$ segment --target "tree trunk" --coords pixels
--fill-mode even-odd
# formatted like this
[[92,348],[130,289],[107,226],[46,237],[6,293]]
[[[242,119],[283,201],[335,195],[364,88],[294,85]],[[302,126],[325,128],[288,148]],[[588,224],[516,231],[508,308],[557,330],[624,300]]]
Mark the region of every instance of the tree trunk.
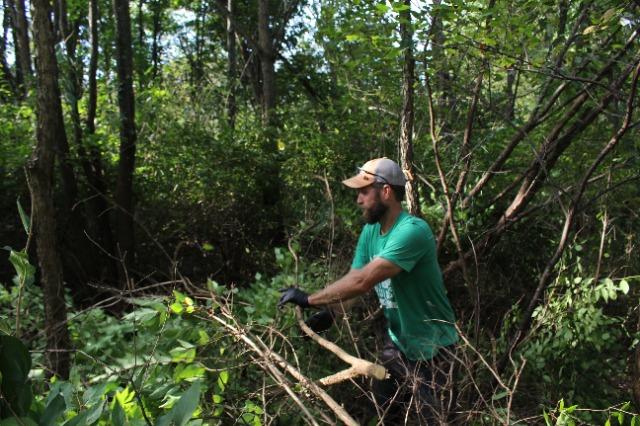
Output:
[[269,0],[259,0],[258,28],[262,82],[262,112],[263,126],[270,127],[274,124],[276,101],[275,73],[274,66],[275,56],[273,50],[272,36],[269,30]]
[[413,145],[412,141],[414,120],[414,83],[415,61],[413,55],[413,41],[412,43],[413,31],[411,25],[411,17],[410,0],[404,0],[404,4],[409,8],[400,12],[400,21],[401,45],[403,52],[404,59],[403,64],[403,78],[402,85],[403,105],[401,117],[400,136],[399,142],[401,166],[407,178],[406,189],[406,197],[409,213],[413,215],[420,215],[419,201],[416,183],[414,180],[413,153]]
[[66,307],[64,298],[62,266],[57,249],[56,232],[56,219],[53,201],[53,176],[55,149],[59,144],[55,139],[64,133],[64,128],[60,128],[62,113],[58,83],[58,70],[55,53],[53,28],[49,19],[49,4],[47,0],[33,0],[34,34],[37,57],[37,143],[28,165],[32,188],[32,206],[39,264],[41,271],[45,310],[45,330],[47,342],[47,364],[52,373],[64,379],[68,379],[70,362],[69,355],[70,340],[66,324]]
[[24,0],[8,0],[13,13],[12,20],[14,30],[16,66],[17,70],[17,81],[22,87],[23,95],[26,95],[27,91],[30,86],[30,81],[32,77],[31,55],[29,45],[28,24],[27,20]]
[[131,36],[131,26],[128,0],[113,0],[116,23],[116,55],[118,82],[118,98],[120,113],[120,140],[118,172],[115,199],[118,208],[116,212],[116,237],[119,255],[123,262],[123,268],[134,260],[134,227],[133,216],[134,212],[133,193],[133,177],[135,164],[136,144],[135,111],[132,75],[133,71]]
[[272,35],[269,29],[269,0],[259,0],[258,15],[258,47],[260,62],[260,69],[262,80],[262,120],[264,135],[264,143],[262,149],[267,160],[262,172],[265,177],[261,183],[261,189],[267,221],[267,229],[274,244],[283,243],[285,234],[281,211],[280,198],[280,167],[276,137],[276,95],[274,61],[275,57]]
[[145,40],[146,36],[144,26],[144,13],[143,9],[145,0],[138,0],[137,23],[138,30],[137,39],[137,70],[139,85],[140,88],[144,87],[146,82],[145,74],[147,67],[146,45]]
[[[97,75],[99,52],[99,31],[98,27],[99,17],[98,0],[90,0],[89,7],[89,26],[90,56],[88,74],[88,88],[87,115],[85,121],[86,134],[88,138],[88,159],[82,165],[93,196],[90,202],[90,221],[93,225],[96,240],[106,252],[112,253],[115,249],[112,236],[112,229],[107,212],[109,207],[105,198],[107,187],[104,179],[101,155],[97,145],[89,140],[95,133],[95,120],[97,108],[97,84],[96,79]],[[112,258],[106,258],[104,265],[105,271],[101,273],[101,278],[106,278],[107,281],[113,282],[117,281],[117,267],[114,263]]]
[[235,129],[236,107],[236,80],[237,70],[236,47],[234,23],[234,0],[228,0],[228,10],[229,14],[227,18],[227,40],[228,62],[227,76],[228,82],[227,115],[228,124],[231,129]]
[[160,0],[155,0],[152,5],[153,11],[153,29],[152,46],[151,56],[152,64],[152,78],[155,79],[158,77],[160,68],[160,48],[159,41],[162,31],[162,25],[163,5]]
[[[8,88],[14,96],[18,96],[17,88],[15,78],[7,61],[6,53],[8,32],[11,26],[11,18],[9,13],[6,13],[10,10],[7,3],[7,0],[5,0],[3,3],[5,13],[3,15],[3,29],[2,38],[0,41],[0,70],[2,73],[2,79],[5,81]],[[0,99],[6,102],[7,100],[3,95]]]

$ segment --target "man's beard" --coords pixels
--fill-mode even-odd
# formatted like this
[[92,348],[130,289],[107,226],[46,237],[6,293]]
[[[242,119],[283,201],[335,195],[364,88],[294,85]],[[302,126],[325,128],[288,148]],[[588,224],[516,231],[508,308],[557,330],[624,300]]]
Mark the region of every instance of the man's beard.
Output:
[[363,218],[367,224],[374,224],[380,221],[380,220],[388,210],[388,206],[382,203],[378,195],[377,200],[372,208],[363,210]]

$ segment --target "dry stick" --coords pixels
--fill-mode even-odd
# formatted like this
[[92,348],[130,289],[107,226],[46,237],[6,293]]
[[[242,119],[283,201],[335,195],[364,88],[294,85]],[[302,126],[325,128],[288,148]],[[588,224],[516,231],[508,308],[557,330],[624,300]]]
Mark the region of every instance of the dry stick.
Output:
[[[274,361],[282,365],[282,362],[278,362],[278,358],[285,362],[280,356],[273,352],[268,347],[266,351],[259,346],[253,339],[261,342],[264,347],[267,346],[256,336],[249,337],[247,332],[229,323],[219,316],[215,315],[213,311],[208,311],[209,318],[219,323],[229,330],[235,337],[242,340],[249,348],[260,356],[265,361],[265,365],[260,364],[260,367],[270,372],[278,382],[278,383],[292,398],[301,409],[305,415],[312,424],[317,424],[311,414],[286,382],[282,374],[274,365]],[[324,401],[342,421],[349,425],[357,425],[354,419],[324,391],[303,376],[299,371],[289,364],[287,362],[285,367],[288,372],[298,379],[302,385]],[[234,318],[227,314],[227,318]],[[296,374],[291,373],[295,370]]]
[[552,277],[552,273],[564,250],[573,224],[574,218],[589,180],[591,176],[607,155],[612,151],[629,128],[633,112],[633,103],[636,93],[638,78],[640,71],[640,61],[637,61],[632,79],[631,87],[631,91],[627,100],[627,108],[622,125],[601,151],[582,178],[579,186],[578,186],[566,217],[560,241],[555,253],[549,261],[539,280],[538,285],[524,315],[523,319],[520,324],[517,331],[512,339],[507,353],[503,356],[498,365],[498,370],[501,371],[504,367],[507,360],[525,336],[528,330],[532,320],[532,314],[537,305],[542,294]]
[[[505,425],[510,424],[510,416],[513,398],[521,376],[526,364],[526,359],[522,356],[520,357],[521,365],[519,369],[516,368],[514,375],[514,381],[513,386],[509,395],[508,399]],[[515,367],[515,362],[514,365]]]
[[[596,269],[594,276],[594,283],[598,281],[600,276],[601,266],[604,253],[604,248],[605,242],[608,226],[608,210],[605,203],[605,209],[602,221],[602,229],[600,242],[598,255]],[[611,170],[609,170],[607,182],[607,190],[611,184]]]
[[[268,348],[264,351],[247,335],[248,333],[240,328],[236,322],[236,326],[230,324],[210,311],[208,316],[215,320],[231,331],[233,335],[245,342],[249,348],[255,352],[265,361],[266,365],[259,364],[264,369],[273,376],[278,383],[289,395],[302,410],[305,415],[309,420],[311,424],[317,425],[313,417],[288,384],[286,379],[280,371],[273,364],[271,359],[273,352]],[[225,316],[229,319],[235,322],[233,316],[226,312]],[[265,347],[266,347],[259,337],[251,336]]]
[[382,366],[354,356],[350,355],[337,345],[325,339],[314,332],[303,320],[300,308],[296,307],[296,316],[300,327],[310,338],[324,348],[335,354],[338,358],[351,365],[351,367],[333,375],[320,380],[319,382],[328,381],[332,384],[361,375],[373,378],[379,380],[385,379],[387,375],[386,369]]

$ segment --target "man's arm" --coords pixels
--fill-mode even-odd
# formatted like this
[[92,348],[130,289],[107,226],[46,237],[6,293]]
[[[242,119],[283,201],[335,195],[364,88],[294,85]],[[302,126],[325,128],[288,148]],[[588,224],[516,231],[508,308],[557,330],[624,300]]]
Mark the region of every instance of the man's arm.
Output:
[[360,269],[352,269],[344,276],[320,291],[309,295],[308,300],[310,306],[325,305],[350,299],[357,296],[365,294],[378,283],[394,276],[403,270],[400,267],[385,259],[381,258],[376,258]]

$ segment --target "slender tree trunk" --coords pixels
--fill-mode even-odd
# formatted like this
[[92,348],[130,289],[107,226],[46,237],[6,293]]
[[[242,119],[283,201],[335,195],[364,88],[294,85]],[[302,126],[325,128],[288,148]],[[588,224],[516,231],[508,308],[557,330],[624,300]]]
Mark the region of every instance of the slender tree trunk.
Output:
[[227,76],[228,82],[227,116],[228,124],[231,129],[235,129],[236,109],[236,90],[237,70],[236,47],[234,20],[234,0],[228,0],[228,10],[229,14],[227,18],[227,40],[228,62]]
[[160,47],[159,43],[162,30],[162,24],[163,6],[160,0],[155,0],[152,5],[153,9],[153,28],[152,49],[151,53],[152,67],[152,78],[156,79],[158,76],[160,68]]
[[504,119],[508,122],[512,122],[515,118],[515,103],[517,95],[517,86],[518,71],[514,69],[508,69],[507,72],[507,82],[505,90],[504,113]]
[[244,84],[250,86],[253,93],[254,104],[261,109],[262,107],[262,86],[259,55],[251,50],[248,41],[235,39],[239,42],[239,49],[243,63],[241,67],[243,71],[239,80]]
[[404,4],[409,8],[400,12],[400,20],[401,46],[403,50],[404,61],[403,62],[403,77],[402,86],[403,106],[401,118],[399,147],[401,164],[407,178],[406,189],[406,197],[409,213],[413,215],[420,215],[419,201],[416,182],[414,181],[413,152],[413,142],[412,142],[414,119],[414,82],[415,62],[413,54],[413,32],[411,24],[411,0],[404,0]]
[[12,13],[12,20],[14,32],[16,65],[18,70],[17,75],[17,82],[21,85],[23,95],[26,95],[27,91],[30,86],[30,82],[32,78],[32,74],[31,55],[29,46],[28,23],[26,15],[25,4],[24,0],[9,0],[8,4]]
[[73,142],[76,147],[82,150],[82,131],[81,122],[78,105],[79,100],[82,95],[81,83],[82,79],[82,66],[76,61],[76,50],[78,38],[77,35],[79,26],[76,21],[72,26],[68,21],[66,0],[58,0],[59,8],[59,16],[60,32],[63,38],[67,55],[67,63],[69,79],[68,96],[69,103],[71,110],[71,114],[73,130]]
[[[99,15],[98,0],[90,0],[89,7],[89,28],[90,56],[88,74],[87,115],[85,122],[86,134],[88,141],[88,159],[84,162],[83,167],[87,181],[94,195],[90,203],[91,209],[91,219],[96,235],[95,239],[106,252],[114,252],[115,248],[113,241],[111,224],[107,212],[109,207],[105,198],[107,187],[104,177],[101,154],[96,144],[91,141],[91,137],[95,134],[95,120],[97,108],[97,74],[99,54]],[[110,282],[115,282],[117,278],[117,267],[111,258],[106,258],[104,265],[105,271],[100,275]]]
[[47,363],[51,373],[67,380],[69,373],[69,355],[70,341],[66,323],[66,309],[63,286],[63,275],[60,257],[57,250],[55,209],[53,203],[53,173],[56,147],[60,144],[55,139],[64,134],[64,127],[60,128],[62,113],[58,83],[58,70],[55,53],[53,28],[49,19],[50,6],[47,0],[33,0],[34,37],[37,56],[37,143],[28,165],[32,188],[32,206],[39,264],[41,271],[45,308],[45,330],[47,342]]
[[90,0],[89,5],[89,30],[90,56],[88,74],[88,98],[86,124],[87,133],[91,135],[95,133],[95,120],[97,108],[97,75],[99,52],[99,33],[98,29],[99,15],[98,0]]
[[146,37],[144,23],[144,6],[145,0],[138,0],[137,23],[138,30],[137,39],[138,48],[137,49],[137,62],[139,87],[141,88],[145,86],[146,80],[145,75],[147,67],[146,44],[145,39]]
[[271,238],[276,245],[284,240],[284,227],[282,219],[280,200],[280,167],[276,137],[276,94],[274,62],[275,58],[272,35],[269,29],[269,0],[259,0],[258,15],[258,42],[262,81],[262,119],[264,134],[264,142],[263,149],[265,157],[271,159],[266,162],[263,172],[266,178],[261,182],[264,207],[267,213],[266,217],[269,217]]
[[119,254],[125,265],[134,261],[134,228],[133,215],[134,211],[133,194],[133,177],[135,164],[136,144],[135,111],[133,85],[133,66],[132,59],[131,26],[128,0],[113,0],[116,23],[116,56],[118,80],[118,98],[120,113],[120,142],[118,172],[115,198],[118,208],[116,212],[116,230]]
[[276,101],[275,75],[274,64],[275,58],[272,37],[269,28],[269,0],[259,0],[258,28],[262,82],[262,117],[264,126],[269,127],[274,125]]
[[[18,96],[17,88],[15,78],[7,61],[6,53],[8,32],[11,26],[11,19],[9,11],[10,10],[6,0],[3,3],[4,8],[3,19],[3,29],[2,38],[0,41],[0,70],[2,73],[2,78],[6,83],[9,89],[14,96]],[[6,101],[6,99],[2,96],[1,100]]]

